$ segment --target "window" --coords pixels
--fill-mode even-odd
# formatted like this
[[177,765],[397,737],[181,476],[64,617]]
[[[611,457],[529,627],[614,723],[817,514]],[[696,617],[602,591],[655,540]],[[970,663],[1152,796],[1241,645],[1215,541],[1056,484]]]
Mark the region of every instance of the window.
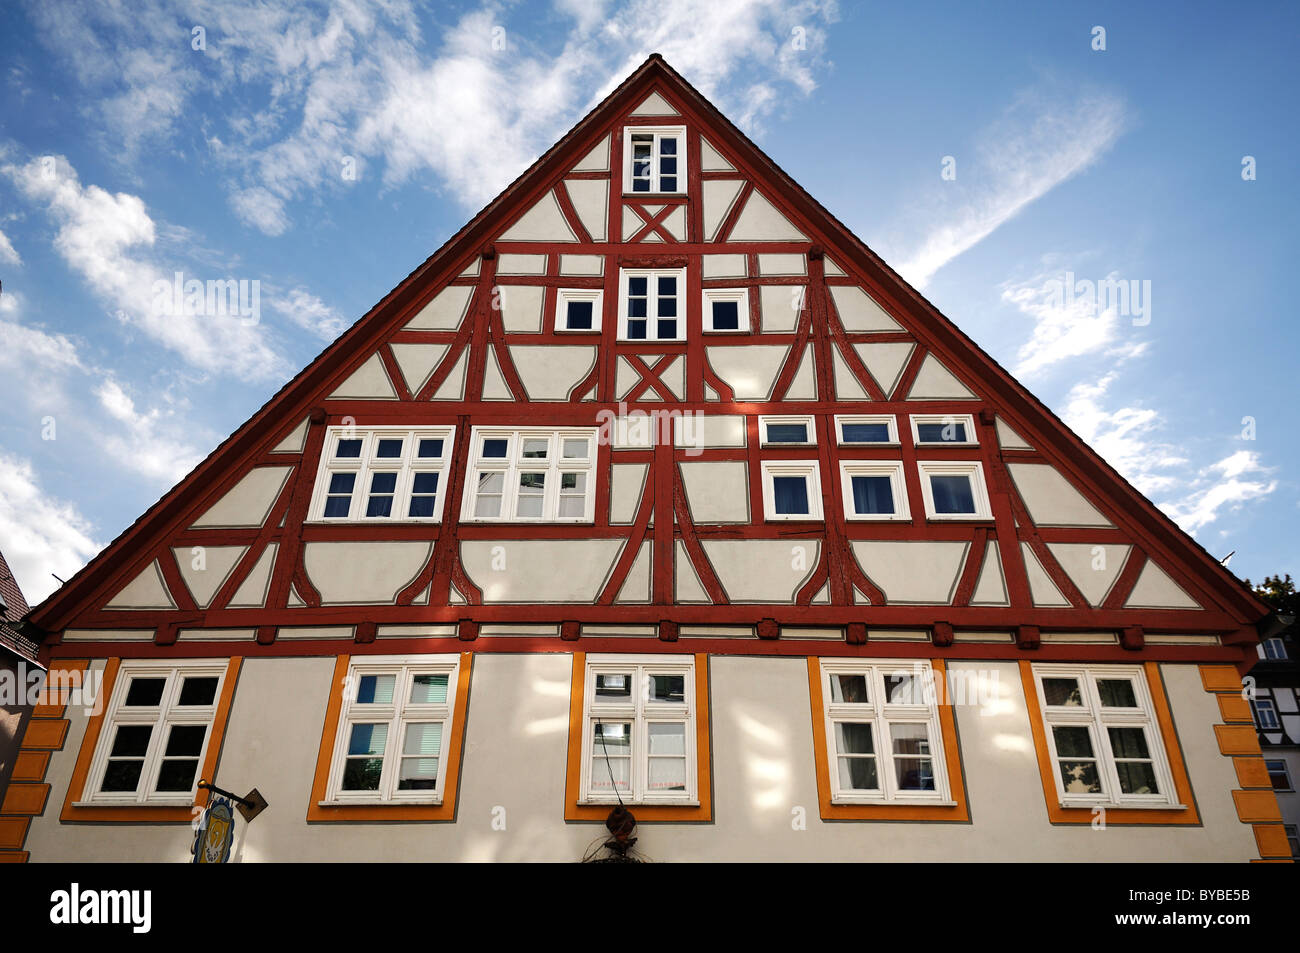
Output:
[[123,661],[117,673],[83,794],[83,802],[106,805],[162,805],[188,808],[193,802],[210,743],[228,669],[228,661],[142,661]]
[[448,741],[454,728],[460,657],[454,656],[374,657],[352,659],[344,682],[325,801],[339,804],[407,802],[437,804],[442,802],[449,759]]
[[1257,698],[1250,701],[1254,716],[1255,724],[1261,730],[1277,730],[1281,727],[1273,701],[1265,698]]
[[760,444],[766,446],[793,445],[809,445],[815,443],[815,428],[812,416],[785,416],[779,417],[759,416]]
[[630,193],[682,193],[686,192],[685,143],[685,127],[630,126],[625,128],[624,151],[624,191]]
[[713,332],[748,333],[750,329],[750,318],[747,289],[718,289],[708,288],[703,291],[703,327],[705,332]]
[[818,461],[762,461],[765,518],[769,520],[822,520],[822,497]]
[[1178,802],[1146,679],[1140,666],[1100,666],[1089,668],[1067,665],[1033,665],[1033,671],[1058,795],[1063,806],[1085,806],[1102,805],[1167,807]]
[[685,316],[681,306],[685,287],[685,269],[667,271],[647,270],[622,270],[621,275],[622,306],[620,310],[619,340],[627,341],[676,341],[685,339]]
[[556,327],[557,331],[586,332],[601,331],[603,292],[598,289],[561,289],[557,291]]
[[1280,792],[1291,792],[1294,788],[1289,773],[1286,762],[1282,760],[1266,759],[1265,764],[1273,789]]
[[918,446],[933,445],[973,445],[977,443],[973,419],[972,415],[931,415],[910,417],[915,442]]
[[538,428],[507,430],[473,428],[469,472],[461,518],[477,521],[591,522],[594,516],[595,429],[554,430]]
[[835,420],[840,445],[867,445],[880,444],[891,445],[899,443],[895,418],[890,415],[852,416],[836,415]]
[[922,490],[927,517],[931,519],[951,520],[964,519],[992,519],[981,463],[973,462],[937,462],[925,461],[918,463]]
[[1275,637],[1264,640],[1262,644],[1262,657],[1268,660],[1286,660],[1288,657],[1285,645],[1284,640],[1280,638]]
[[864,520],[907,520],[910,516],[902,462],[874,461],[842,461],[840,465],[842,488],[846,518]]
[[581,798],[584,803],[672,804],[698,804],[698,779],[695,695],[695,658],[687,656],[588,656],[585,662]]
[[857,660],[820,659],[824,723],[833,803],[912,802],[947,802],[950,797],[938,711],[935,675],[929,661],[865,663]]
[[326,433],[311,512],[312,521],[366,522],[374,520],[407,521],[440,520],[443,494],[455,429],[449,427],[424,429],[376,428],[364,430],[331,426]]
[[1300,861],[1300,828],[1296,825],[1284,825],[1286,836],[1291,849],[1291,856]]

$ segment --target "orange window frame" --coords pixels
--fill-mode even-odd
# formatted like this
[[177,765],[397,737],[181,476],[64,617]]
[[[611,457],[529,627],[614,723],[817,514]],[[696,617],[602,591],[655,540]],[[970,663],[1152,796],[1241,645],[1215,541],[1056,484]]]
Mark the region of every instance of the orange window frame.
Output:
[[437,805],[416,805],[397,802],[386,804],[330,805],[322,804],[326,797],[333,753],[343,702],[343,694],[352,657],[344,654],[337,657],[306,818],[308,822],[402,821],[453,822],[456,816],[470,686],[473,653],[461,653],[452,719],[453,724],[443,756],[447,761],[442,803]]
[[[712,822],[713,816],[708,678],[708,654],[694,654],[695,681],[694,685],[698,805],[629,804],[638,822],[670,821],[681,822]],[[585,725],[586,652],[573,652],[564,817],[566,821],[605,821],[615,804],[581,804],[582,749]]]
[[[951,798],[955,803],[950,805],[930,805],[906,803],[860,804],[836,804],[832,802],[833,792],[831,783],[822,672],[819,658],[814,655],[807,658],[814,755],[820,814],[822,820],[837,821],[869,820],[969,822],[970,816],[953,709],[950,704],[939,704],[937,708]],[[932,663],[936,681],[946,686],[946,667],[942,659],[932,659]]]
[[[90,805],[78,803],[84,796],[89,773],[104,725],[109,702],[112,697],[122,660],[119,656],[107,659],[100,695],[104,705],[91,717],[86,728],[60,817],[64,822],[193,822],[197,810],[207,805],[211,793],[205,789],[197,790],[191,807],[138,805]],[[198,777],[211,781],[215,776],[242,661],[242,657],[231,657],[228,663],[212,724],[207,750]]]
[[[1102,805],[1106,825],[1172,825],[1185,826],[1200,825],[1200,820],[1158,663],[1150,661],[1143,663],[1143,671],[1151,697],[1156,723],[1161,735],[1178,799],[1184,808],[1130,808]],[[1094,808],[1089,806],[1061,807],[1056,785],[1055,767],[1052,762],[1046,735],[1046,730],[1031,661],[1021,660],[1019,666],[1049,819],[1052,824],[1090,824],[1095,820]]]

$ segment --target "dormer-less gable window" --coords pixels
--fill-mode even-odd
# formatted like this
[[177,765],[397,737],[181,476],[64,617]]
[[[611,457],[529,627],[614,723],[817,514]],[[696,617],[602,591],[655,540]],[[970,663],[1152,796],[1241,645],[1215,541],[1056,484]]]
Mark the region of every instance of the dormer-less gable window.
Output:
[[685,146],[686,134],[685,127],[629,126],[625,128],[623,169],[625,193],[663,194],[680,194],[686,192]]

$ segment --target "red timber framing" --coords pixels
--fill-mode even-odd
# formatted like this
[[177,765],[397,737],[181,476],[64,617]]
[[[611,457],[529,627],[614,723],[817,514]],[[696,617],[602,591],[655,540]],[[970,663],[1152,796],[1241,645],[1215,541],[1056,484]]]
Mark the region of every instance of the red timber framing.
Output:
[[[475,651],[560,650],[587,625],[658,625],[664,652],[909,656],[1213,662],[1248,668],[1254,659],[1255,626],[1269,610],[801,188],[655,54],[469,223],[265,404],[256,414],[30,617],[46,633],[45,657],[169,654],[181,628],[256,629],[256,640],[185,642],[186,656],[313,654],[460,650],[471,639]],[[618,408],[746,416],[746,446],[688,451],[662,439],[645,449],[598,448],[595,516],[592,524],[467,523],[459,520],[472,426],[591,427]],[[455,426],[441,523],[323,524],[306,521],[326,428],[348,421],[357,425]],[[586,604],[486,604],[460,562],[460,543],[488,539],[627,539],[596,599]],[[324,606],[303,565],[304,543],[374,539],[431,541],[429,560],[391,605]],[[862,539],[967,542],[950,605],[892,604],[855,558],[851,544]],[[705,543],[740,538],[815,542],[819,554],[790,604],[746,604],[730,599]],[[623,126],[653,91],[677,113],[634,120],[684,127],[687,190],[681,196],[624,196],[622,189]],[[619,342],[620,268],[685,268],[684,341]],[[1035,525],[1006,468],[1016,462],[1051,464],[1114,526],[1069,528]],[[910,521],[845,521],[840,462],[875,459],[902,460],[911,509]],[[992,518],[964,523],[926,520],[917,463],[958,460],[983,465]],[[679,467],[687,460],[743,462],[749,475],[750,524],[708,524],[693,516]],[[530,401],[510,345],[597,344],[595,364],[562,401]],[[289,466],[291,472],[260,529],[196,529],[191,524],[255,465]],[[825,520],[764,522],[761,461],[817,459]],[[706,347],[752,344],[787,347],[768,401],[741,401],[708,362]],[[1127,560],[1101,605],[1091,606],[1052,554],[1052,543],[1130,544]],[[206,609],[194,604],[171,550],[206,545],[249,546]],[[730,241],[750,194],[760,193],[807,237],[801,240]],[[156,558],[177,607],[171,610],[104,610],[103,604]],[[1203,608],[1197,610],[1123,607],[1146,563],[1155,562]],[[501,233],[550,191],[576,242],[504,241]],[[960,447],[915,446],[908,420],[915,414],[972,414],[979,443]],[[840,447],[834,431],[835,413],[894,414],[900,443],[890,447]],[[556,330],[559,288],[603,291],[600,332],[582,337]],[[832,299],[836,286],[862,287],[900,326],[900,330],[848,331]],[[748,330],[704,334],[703,292],[712,287],[749,290]],[[470,287],[467,315],[455,331],[412,330],[403,326],[449,284]],[[508,333],[496,295],[513,284],[544,287],[540,331]],[[812,448],[759,447],[758,414],[812,415],[817,435]],[[646,465],[645,487],[630,525],[610,522],[610,473],[616,462]],[[397,400],[331,399],[332,390],[376,353],[394,388]],[[769,284],[804,289],[792,330],[760,332],[759,294]],[[930,354],[978,398],[971,400],[906,400]],[[605,241],[594,240],[566,184],[596,178],[610,183]],[[230,608],[231,597],[272,543],[277,549],[265,608]],[[913,343],[894,383],[877,381],[853,346],[870,343]],[[420,343],[447,347],[426,381],[407,386],[392,346]],[[995,544],[1006,579],[1007,606],[971,605],[989,543]],[[702,184],[717,179],[740,180],[738,195],[711,237],[704,234]],[[634,605],[615,601],[645,541],[653,545],[649,602]],[[1044,608],[1031,601],[1022,543],[1070,604]],[[355,626],[355,642],[275,640],[280,626]],[[455,636],[374,641],[376,624],[455,624]],[[154,642],[60,641],[67,629],[155,629]],[[555,637],[475,639],[480,624],[555,624]],[[677,604],[674,575],[679,549],[692,566],[708,604]],[[744,279],[703,278],[703,254],[739,255],[747,264]],[[760,274],[759,255],[803,255],[807,273],[783,277]],[[681,626],[755,626],[755,639],[685,638]],[[602,255],[604,274],[582,277],[560,275],[560,255]],[[502,254],[546,256],[543,274],[497,275]],[[1113,645],[1051,643],[1042,634],[1098,631],[1124,633]],[[782,626],[842,627],[843,642],[780,638]],[[1018,433],[1035,450],[999,450],[994,416]],[[310,421],[301,454],[271,452],[304,418]],[[859,400],[836,399],[836,361],[867,395]],[[608,171],[571,171],[608,136]],[[867,632],[894,629],[929,630],[928,642],[875,640]],[[463,400],[431,400],[464,361]],[[809,357],[815,398],[785,400]],[[1144,642],[1144,632],[1219,637],[1196,645]],[[646,651],[646,638],[601,638],[601,651]],[[701,135],[735,172],[702,170]],[[490,361],[513,399],[483,399]],[[1018,633],[1005,643],[963,642],[963,630]],[[684,401],[666,375],[679,357],[684,361]],[[637,380],[619,394],[620,360]]]

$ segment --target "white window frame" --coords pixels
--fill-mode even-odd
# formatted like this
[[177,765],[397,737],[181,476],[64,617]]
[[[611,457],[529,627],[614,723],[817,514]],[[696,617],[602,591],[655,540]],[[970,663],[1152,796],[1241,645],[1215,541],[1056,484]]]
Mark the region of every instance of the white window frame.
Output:
[[[594,520],[598,428],[558,428],[537,427],[505,428],[476,426],[471,430],[466,482],[462,502],[461,519],[466,522],[485,523],[590,523]],[[514,516],[517,507],[520,472],[545,472],[542,516]],[[579,516],[558,516],[561,473],[578,472],[586,475],[583,514]],[[504,473],[501,508],[498,516],[475,516],[479,475],[496,472]],[[545,438],[549,440],[548,455],[544,461],[522,457],[525,438]],[[585,458],[562,458],[565,439],[586,439],[589,455]],[[507,454],[505,458],[485,458],[481,456],[484,441],[490,439],[507,439]]]
[[1278,661],[1287,660],[1289,656],[1286,650],[1285,640],[1279,637],[1273,637],[1264,640],[1260,645],[1259,654],[1262,659],[1270,661]]
[[[765,519],[769,521],[820,521],[824,519],[819,464],[817,460],[763,460],[761,466]],[[775,499],[774,478],[778,476],[803,476],[807,483],[808,497],[810,513],[806,514],[776,514],[775,509]]]
[[[892,415],[836,415],[834,419],[835,425],[836,440],[839,445],[850,447],[868,447],[899,446],[899,440],[896,417]],[[842,427],[845,424],[885,424],[888,429],[888,439],[884,441],[849,441],[844,439]]]
[[[953,805],[947,770],[947,762],[937,704],[936,676],[931,661],[902,659],[872,662],[853,659],[821,658],[819,664],[821,669],[823,704],[823,729],[826,735],[827,770],[831,785],[833,804],[878,804],[887,803]],[[905,791],[899,789],[893,762],[892,742],[888,730],[892,724],[926,724],[934,782],[934,791]],[[879,789],[874,791],[841,788],[839,758],[835,728],[836,722],[871,723]],[[833,702],[832,679],[840,675],[863,675],[868,682],[868,703]],[[908,703],[886,702],[885,679],[890,676],[908,676],[913,679],[912,688],[918,696]]]
[[[444,509],[456,429],[450,426],[414,429],[397,427],[372,427],[368,428],[333,426],[327,428],[308,518],[309,522],[356,524],[370,524],[383,522],[440,523]],[[388,517],[364,516],[369,500],[371,478],[375,473],[397,473],[392,512]],[[432,516],[408,516],[416,473],[439,473],[438,486]],[[324,516],[332,476],[337,473],[352,473],[356,475],[347,517],[328,517]],[[375,456],[379,439],[403,439],[403,452],[400,458],[379,458]],[[443,440],[442,455],[438,458],[417,458],[415,454],[421,439]],[[339,440],[361,439],[361,455],[356,458],[338,458],[333,455]]]
[[[629,125],[624,128],[623,151],[623,190],[625,195],[638,197],[685,194],[687,190],[686,148],[687,138],[686,126],[651,125]],[[632,136],[650,134],[654,136],[651,151],[650,191],[633,191],[633,171]],[[660,168],[661,150],[660,144],[665,137],[677,140],[677,188],[666,191],[658,188],[661,176]]]
[[[1270,779],[1270,784],[1273,790],[1279,793],[1293,793],[1295,789],[1286,760],[1281,758],[1265,758],[1266,772]],[[1268,767],[1269,764],[1275,764],[1281,766],[1280,774],[1285,781],[1285,787],[1278,787],[1271,782],[1276,772],[1271,771]]]
[[[198,660],[124,660],[120,665],[82,794],[82,803],[103,806],[188,806],[193,804],[198,782],[202,777],[228,670],[228,659]],[[206,730],[189,792],[154,792],[171,726],[204,725]],[[136,791],[130,792],[102,792],[101,788],[118,726],[149,725],[152,729]],[[124,706],[133,678],[165,678],[164,689],[158,706]],[[177,704],[184,678],[217,678],[211,705],[181,707]]]
[[[1160,726],[1143,667],[1138,665],[1083,665],[1048,663],[1035,663],[1032,668],[1055,787],[1062,807],[1181,808]],[[1142,728],[1160,794],[1122,794],[1108,731],[1109,727],[1135,727]],[[1064,790],[1053,727],[1087,727],[1102,790],[1098,793],[1069,793]],[[1080,686],[1081,706],[1047,706],[1043,682],[1045,678],[1074,678]],[[1137,708],[1106,708],[1102,706],[1096,682],[1100,680],[1130,680]]]
[[[680,342],[686,340],[686,268],[657,269],[632,268],[620,269],[619,288],[619,315],[618,338],[620,342],[639,344],[652,344],[662,342]],[[676,278],[678,290],[676,297],[678,302],[678,313],[676,317],[677,331],[675,338],[662,338],[651,335],[652,330],[657,335],[659,318],[657,313],[658,295],[658,278],[671,276]],[[634,339],[628,336],[629,281],[633,277],[647,277],[647,337]]]
[[[989,497],[981,463],[974,461],[917,461],[925,511],[928,519],[950,521],[986,521],[992,519]],[[936,476],[955,476],[966,475],[970,479],[972,495],[976,510],[974,514],[941,514],[936,511],[929,477]]]
[[[969,414],[935,414],[931,415],[910,415],[910,422],[914,444],[918,447],[965,447],[978,446],[978,438],[973,416]],[[965,425],[966,441],[922,441],[919,434],[920,424],[938,424],[942,425],[957,424]]]
[[[786,447],[801,448],[815,446],[817,442],[815,422],[812,415],[760,415],[759,420],[760,447]],[[788,424],[805,425],[808,440],[799,442],[785,441],[771,441],[768,436],[768,427],[773,424],[780,425]]]
[[[461,657],[452,655],[385,656],[354,657],[350,663],[344,687],[325,798],[320,804],[332,806],[364,804],[413,804],[438,805],[443,801],[448,763],[452,754],[449,747],[454,728]],[[352,725],[384,723],[388,725],[380,784],[378,791],[346,791],[341,788]],[[407,724],[442,722],[437,780],[434,791],[424,789],[403,791],[397,788]],[[395,675],[393,702],[388,704],[359,704],[356,699],[363,675]],[[415,675],[447,675],[446,702],[413,704],[409,701]]]
[[[619,799],[614,793],[594,792],[591,788],[593,761],[599,753],[594,750],[594,728],[596,721],[632,723],[631,768],[630,792],[621,795],[623,804],[698,806],[699,790],[695,685],[695,658],[691,655],[589,655],[586,659],[584,699],[580,804],[617,804]],[[686,791],[654,794],[648,791],[648,749],[649,727],[652,723],[680,723],[684,725],[686,774]],[[629,701],[596,701],[596,674],[627,674],[632,679]],[[684,680],[683,703],[655,702],[649,698],[650,675],[682,675]]]
[[[558,333],[573,334],[599,333],[602,329],[603,305],[603,289],[571,289],[563,288],[557,290],[555,329]],[[592,327],[588,329],[567,327],[569,302],[592,302]]]
[[[840,460],[842,493],[846,520],[883,521],[909,521],[911,517],[903,465],[901,461],[873,460]],[[886,476],[890,479],[895,509],[894,514],[860,514],[855,511],[853,504],[852,480],[853,476]]]
[[[703,331],[707,333],[722,334],[749,334],[751,329],[748,288],[710,288],[703,289],[702,296]],[[737,303],[738,325],[736,329],[718,328],[713,325],[713,303],[733,301]]]
[[[1250,701],[1254,721],[1259,731],[1281,731],[1281,724],[1278,715],[1278,708],[1272,697],[1257,696]],[[1264,724],[1265,718],[1261,716],[1261,705],[1265,706],[1271,724]]]

